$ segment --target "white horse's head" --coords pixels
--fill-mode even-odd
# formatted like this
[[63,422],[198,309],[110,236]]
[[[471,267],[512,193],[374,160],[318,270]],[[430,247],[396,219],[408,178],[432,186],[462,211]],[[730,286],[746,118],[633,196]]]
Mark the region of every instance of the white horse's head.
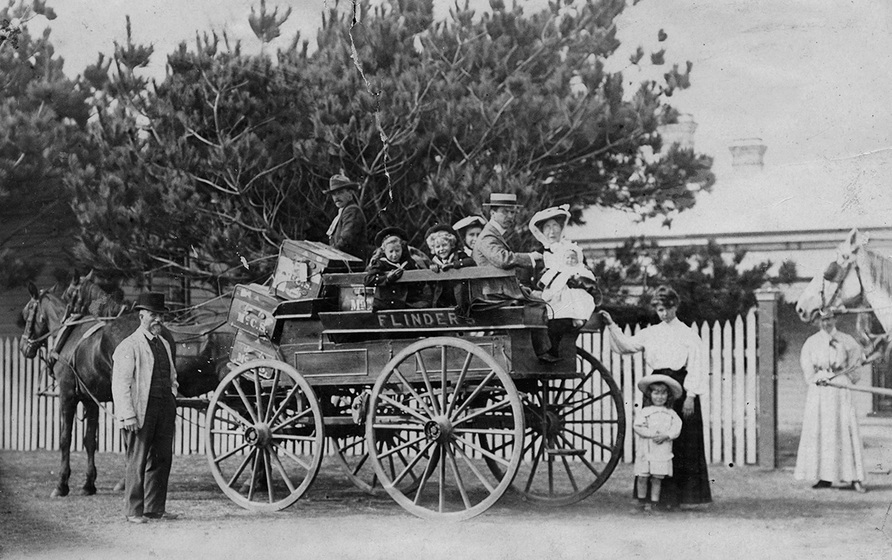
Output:
[[801,321],[808,322],[813,320],[821,309],[827,307],[836,307],[848,305],[858,301],[862,295],[862,286],[856,261],[859,250],[867,244],[868,238],[866,234],[861,233],[856,229],[852,229],[846,239],[837,247],[837,258],[827,266],[823,273],[813,278],[798,299],[796,309]]

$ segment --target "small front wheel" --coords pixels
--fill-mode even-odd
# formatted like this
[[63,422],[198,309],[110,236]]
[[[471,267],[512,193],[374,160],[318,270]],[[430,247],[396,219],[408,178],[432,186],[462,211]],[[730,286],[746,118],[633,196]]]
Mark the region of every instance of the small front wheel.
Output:
[[278,360],[255,360],[241,365],[224,378],[216,390],[209,405],[205,424],[206,453],[212,473],[218,485],[231,500],[246,509],[260,511],[277,511],[289,506],[303,495],[318,473],[324,450],[324,431],[322,414],[311,385],[291,366]]

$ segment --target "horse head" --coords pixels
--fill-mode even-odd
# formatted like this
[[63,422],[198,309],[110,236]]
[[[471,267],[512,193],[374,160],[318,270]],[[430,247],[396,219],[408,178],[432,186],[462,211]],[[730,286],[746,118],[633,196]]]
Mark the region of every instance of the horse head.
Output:
[[62,300],[47,290],[40,291],[33,283],[29,283],[28,287],[30,299],[23,309],[22,314],[25,324],[21,339],[21,351],[27,359],[31,359],[35,357],[40,348],[47,344],[47,340],[61,324],[66,306]]
[[801,320],[805,322],[811,322],[822,308],[845,306],[855,303],[861,300],[863,292],[857,260],[860,249],[867,244],[868,237],[854,228],[842,243],[837,248],[837,255],[835,260],[828,264],[823,273],[813,278],[797,300],[796,309]]

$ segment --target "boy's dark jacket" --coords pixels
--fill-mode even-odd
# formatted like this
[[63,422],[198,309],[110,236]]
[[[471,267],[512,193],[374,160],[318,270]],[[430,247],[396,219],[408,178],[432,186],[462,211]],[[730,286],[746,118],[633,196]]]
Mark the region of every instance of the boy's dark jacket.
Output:
[[414,270],[418,268],[405,246],[399,263],[392,263],[382,255],[373,257],[366,270],[365,286],[376,286],[373,302],[372,311],[387,309],[401,309],[409,307],[418,307],[427,305],[423,300],[423,283],[399,283],[395,282],[398,277],[388,281],[387,274],[395,270],[402,265],[403,270]]

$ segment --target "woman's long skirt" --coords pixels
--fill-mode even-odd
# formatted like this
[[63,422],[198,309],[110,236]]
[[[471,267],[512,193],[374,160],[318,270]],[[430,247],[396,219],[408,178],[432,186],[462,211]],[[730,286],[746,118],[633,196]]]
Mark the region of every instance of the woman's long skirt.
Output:
[[[682,427],[680,435],[673,443],[673,476],[663,479],[662,488],[659,503],[665,506],[674,507],[680,504],[699,504],[712,502],[704,443],[702,411],[699,396],[694,398],[694,412],[688,419],[683,416],[683,406],[686,394],[675,402],[673,407],[682,419]],[[668,375],[684,386],[684,380],[687,374],[686,368],[680,370],[658,369],[651,373]],[[633,495],[639,499],[648,499],[650,496],[637,496],[637,484]]]

